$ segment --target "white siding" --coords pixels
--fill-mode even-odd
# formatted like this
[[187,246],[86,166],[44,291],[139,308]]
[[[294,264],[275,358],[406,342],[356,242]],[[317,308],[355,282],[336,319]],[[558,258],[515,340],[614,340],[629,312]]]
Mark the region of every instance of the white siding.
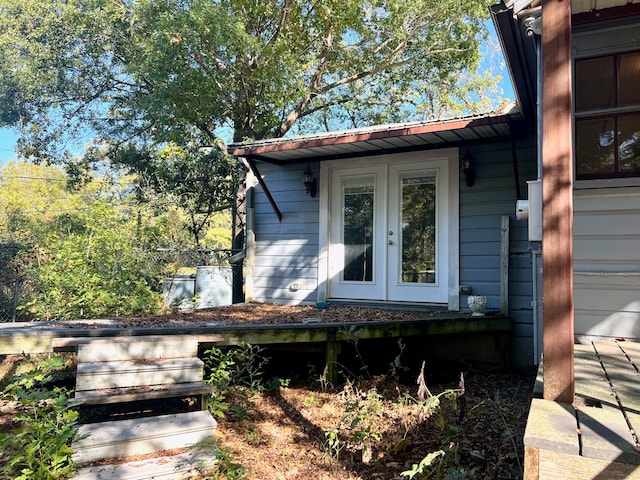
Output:
[[575,334],[579,335],[633,338],[640,339],[640,188],[635,187],[577,190],[574,196],[574,272],[575,306]]

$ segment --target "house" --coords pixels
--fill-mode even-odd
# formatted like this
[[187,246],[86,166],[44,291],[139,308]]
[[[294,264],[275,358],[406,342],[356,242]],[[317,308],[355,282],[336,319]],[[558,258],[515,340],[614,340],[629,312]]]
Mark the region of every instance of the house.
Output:
[[[614,0],[551,2],[546,25],[540,2],[510,0],[490,7],[517,97],[515,107],[477,117],[388,125],[231,145],[234,154],[249,164],[246,269],[246,300],[324,305],[331,302],[414,305],[468,312],[466,299],[469,294],[487,295],[489,310],[500,310],[512,317],[511,358],[516,365],[537,364],[542,352],[543,322],[549,333],[545,343],[545,364],[553,365],[556,351],[561,365],[574,335],[640,338],[640,89],[635,87],[640,79],[640,3]],[[516,215],[516,205],[532,213],[528,221]]]

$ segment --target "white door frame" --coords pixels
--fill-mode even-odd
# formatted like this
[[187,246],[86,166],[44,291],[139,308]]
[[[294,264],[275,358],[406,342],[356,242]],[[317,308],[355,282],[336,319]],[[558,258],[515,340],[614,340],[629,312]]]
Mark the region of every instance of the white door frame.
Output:
[[446,263],[448,269],[445,281],[448,294],[447,306],[449,310],[456,311],[460,310],[459,291],[459,153],[457,148],[415,152],[338,160],[324,161],[320,164],[319,199],[319,223],[318,282],[318,304],[325,304],[328,299],[330,271],[328,254],[331,240],[330,235],[331,221],[330,202],[332,175],[334,171],[346,169],[408,163],[424,162],[426,170],[435,161],[443,161],[448,166],[445,185],[441,183],[441,187],[447,188],[446,194],[448,211],[440,226],[446,232],[448,249]]

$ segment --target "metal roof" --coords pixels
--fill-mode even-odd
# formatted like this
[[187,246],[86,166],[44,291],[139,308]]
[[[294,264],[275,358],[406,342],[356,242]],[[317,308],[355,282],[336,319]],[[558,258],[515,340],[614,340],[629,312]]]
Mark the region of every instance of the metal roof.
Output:
[[506,137],[511,133],[510,126],[513,121],[521,119],[520,110],[512,104],[501,111],[483,115],[462,117],[445,120],[400,123],[374,126],[364,128],[279,138],[232,144],[227,147],[234,156],[275,163],[295,163],[296,161],[321,160],[431,148],[467,143],[487,139]]

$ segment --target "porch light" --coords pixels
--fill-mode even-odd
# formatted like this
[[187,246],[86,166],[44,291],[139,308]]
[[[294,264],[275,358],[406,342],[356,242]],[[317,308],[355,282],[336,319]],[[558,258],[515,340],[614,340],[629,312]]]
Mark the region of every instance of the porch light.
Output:
[[473,160],[473,158],[470,153],[468,148],[462,160],[461,165],[465,180],[466,185],[470,187],[473,186],[475,179],[475,166]]
[[307,194],[311,196],[311,197],[315,197],[317,190],[317,183],[309,166],[309,164],[304,172],[303,177],[304,184]]

